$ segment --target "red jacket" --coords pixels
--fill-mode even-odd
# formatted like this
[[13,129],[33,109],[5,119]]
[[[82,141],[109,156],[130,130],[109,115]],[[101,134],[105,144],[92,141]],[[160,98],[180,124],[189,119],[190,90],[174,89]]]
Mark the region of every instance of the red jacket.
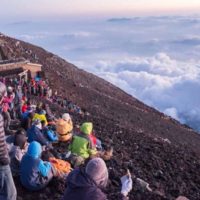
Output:
[[93,142],[93,146],[96,146],[97,140],[97,138],[91,133],[89,136],[92,142]]
[[22,113],[26,112],[27,111],[27,107],[28,107],[25,103],[22,107]]

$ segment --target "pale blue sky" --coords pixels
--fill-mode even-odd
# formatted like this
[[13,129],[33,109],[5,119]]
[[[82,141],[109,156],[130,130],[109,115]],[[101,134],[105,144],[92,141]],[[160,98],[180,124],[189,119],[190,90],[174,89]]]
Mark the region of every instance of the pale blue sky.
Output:
[[1,0],[0,11],[0,18],[12,18],[14,19],[26,16],[30,18],[45,17],[58,16],[56,17],[68,16],[107,15],[128,15],[146,15],[175,13],[178,14],[194,14],[200,11],[200,0],[138,0]]

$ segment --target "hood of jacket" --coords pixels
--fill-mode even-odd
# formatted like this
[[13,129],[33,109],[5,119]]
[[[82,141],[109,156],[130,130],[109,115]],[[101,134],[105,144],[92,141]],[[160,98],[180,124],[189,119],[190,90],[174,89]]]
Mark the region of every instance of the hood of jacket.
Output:
[[68,122],[66,121],[61,118],[61,120],[60,118],[57,122],[57,125],[62,126]]
[[85,134],[88,135],[90,135],[92,132],[93,128],[93,124],[90,122],[86,122],[82,124],[80,128],[80,131]]
[[39,143],[35,141],[31,142],[28,148],[27,155],[28,155],[34,158],[39,158],[40,157],[42,152],[42,148],[40,144],[41,143]]
[[105,188],[107,186],[108,180],[108,170],[106,164],[103,159],[99,158],[93,158],[93,159],[89,161],[86,167],[86,171],[85,169],[87,175],[95,182],[97,186],[101,188]]
[[68,175],[67,180],[67,185],[71,188],[77,188],[77,187],[81,188],[85,187],[96,186],[95,182],[87,175],[83,169],[76,169],[74,170]]

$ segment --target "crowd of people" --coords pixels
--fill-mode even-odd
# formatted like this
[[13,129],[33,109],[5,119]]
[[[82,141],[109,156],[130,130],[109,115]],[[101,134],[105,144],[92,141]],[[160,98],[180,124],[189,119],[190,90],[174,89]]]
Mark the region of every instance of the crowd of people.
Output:
[[[37,191],[46,187],[50,181],[54,178],[66,179],[66,187],[63,196],[63,200],[102,200],[107,199],[106,195],[102,190],[107,186],[109,178],[108,170],[105,161],[111,158],[113,149],[111,148],[107,150],[103,149],[102,141],[94,134],[92,122],[85,122],[76,129],[70,114],[72,111],[82,115],[80,107],[65,98],[60,98],[57,94],[53,94],[52,90],[41,77],[37,76],[28,80],[13,78],[6,79],[0,78],[0,108],[1,112],[0,117],[0,176],[2,179],[0,182],[0,199],[11,200],[16,200],[17,194],[13,178],[14,176],[19,177],[20,181],[24,188],[30,191]],[[32,96],[38,96],[47,100],[55,103],[69,111],[69,112],[60,113],[60,117],[56,118],[47,104],[38,101],[35,106],[32,101]],[[122,199],[128,199],[128,194],[132,188],[132,179],[130,173],[126,173],[121,179],[122,186],[120,195]],[[54,149],[62,143],[66,144],[66,151],[59,156]],[[18,120],[21,124],[17,131],[12,129],[11,122]]]

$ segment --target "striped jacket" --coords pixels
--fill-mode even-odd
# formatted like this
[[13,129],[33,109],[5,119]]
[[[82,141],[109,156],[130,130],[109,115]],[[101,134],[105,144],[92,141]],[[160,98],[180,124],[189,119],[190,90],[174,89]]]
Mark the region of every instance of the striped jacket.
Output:
[[10,163],[10,161],[9,157],[6,143],[5,139],[4,124],[3,118],[0,112],[0,165],[6,165]]

